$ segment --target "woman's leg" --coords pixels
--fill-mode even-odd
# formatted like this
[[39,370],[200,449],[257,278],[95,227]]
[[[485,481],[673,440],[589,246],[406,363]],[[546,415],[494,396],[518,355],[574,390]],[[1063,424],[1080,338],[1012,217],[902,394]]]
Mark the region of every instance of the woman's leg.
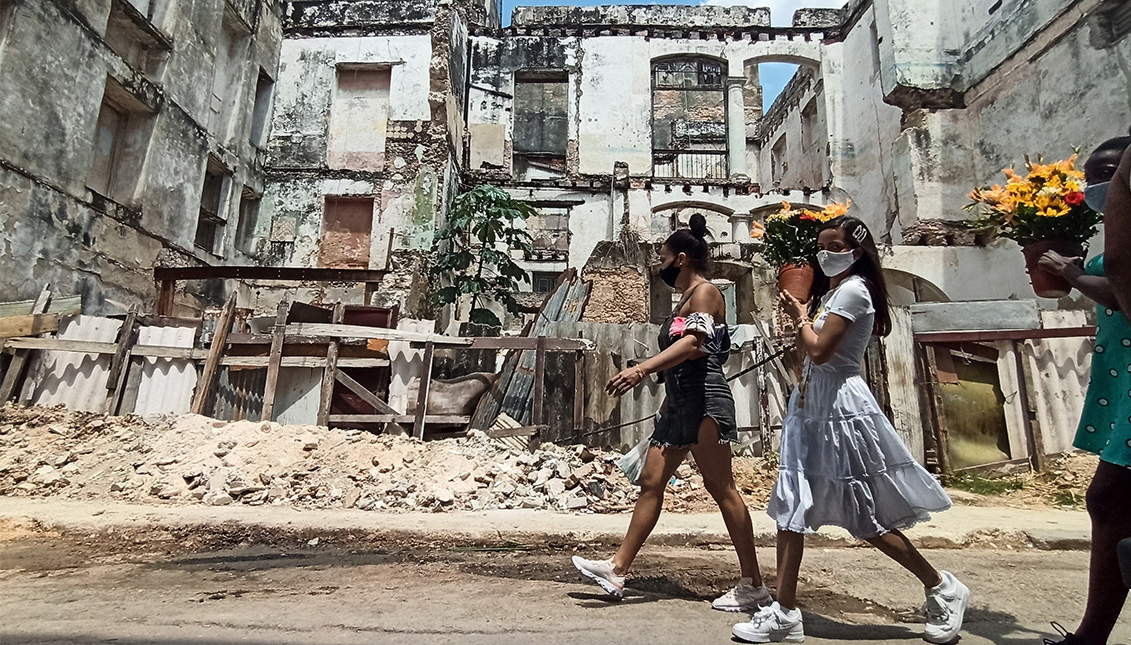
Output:
[[788,610],[797,609],[797,588],[800,566],[804,551],[804,534],[779,529],[777,541],[777,592],[776,597],[780,606]]
[[894,560],[917,577],[925,587],[930,588],[936,587],[942,583],[941,575],[925,558],[915,547],[905,535],[897,530],[866,541]]
[[1131,469],[1101,461],[1086,495],[1088,511],[1092,521],[1092,543],[1088,597],[1084,617],[1075,635],[1082,642],[1089,645],[1105,644],[1122,610],[1128,591],[1123,582],[1118,561],[1117,546],[1118,542],[1131,536]]
[[705,418],[699,429],[698,442],[691,450],[704,481],[705,488],[718,505],[739,559],[742,577],[751,578],[754,586],[762,586],[762,580],[757,559],[751,518],[745,502],[735,484],[732,467],[732,452],[729,443],[720,443],[717,424],[712,418]]
[[640,479],[641,490],[632,515],[627,533],[612,561],[616,575],[623,575],[628,572],[641,547],[654,528],[661,512],[664,493],[667,484],[677,468],[684,460],[688,451],[686,448],[662,448],[651,446],[648,453]]

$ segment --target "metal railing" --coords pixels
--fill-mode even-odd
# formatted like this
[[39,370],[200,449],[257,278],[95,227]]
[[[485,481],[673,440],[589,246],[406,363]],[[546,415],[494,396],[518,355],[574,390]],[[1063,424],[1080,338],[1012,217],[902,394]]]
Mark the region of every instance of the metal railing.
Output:
[[659,179],[725,179],[729,176],[728,159],[728,153],[724,150],[653,150],[653,177]]

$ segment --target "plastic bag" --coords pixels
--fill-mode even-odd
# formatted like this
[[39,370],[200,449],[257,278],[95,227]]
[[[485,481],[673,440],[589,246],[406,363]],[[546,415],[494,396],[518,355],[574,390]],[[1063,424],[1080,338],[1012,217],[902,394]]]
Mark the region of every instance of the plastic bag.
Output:
[[629,481],[634,485],[639,485],[640,478],[651,444],[650,437],[647,437],[617,461],[617,465]]

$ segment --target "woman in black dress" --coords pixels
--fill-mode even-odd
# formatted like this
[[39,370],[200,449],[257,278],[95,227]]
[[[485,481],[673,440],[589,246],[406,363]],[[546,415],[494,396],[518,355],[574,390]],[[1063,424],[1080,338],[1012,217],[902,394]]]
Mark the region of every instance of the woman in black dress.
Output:
[[621,397],[644,381],[648,374],[662,372],[667,399],[656,419],[650,446],[640,478],[641,490],[624,540],[612,559],[601,561],[573,557],[574,566],[616,598],[623,596],[624,578],[661,513],[665,486],[690,451],[704,479],[704,486],[719,506],[739,558],[742,576],[737,586],[713,602],[713,608],[725,611],[752,611],[773,601],[759,573],[750,514],[733,478],[731,445],[738,440],[734,401],[723,371],[731,345],[723,294],[704,277],[708,253],[705,218],[697,213],[690,219],[690,228],[675,231],[662,246],[660,277],[684,296],[662,327],[659,340],[660,354],[619,373],[606,385],[606,392]]

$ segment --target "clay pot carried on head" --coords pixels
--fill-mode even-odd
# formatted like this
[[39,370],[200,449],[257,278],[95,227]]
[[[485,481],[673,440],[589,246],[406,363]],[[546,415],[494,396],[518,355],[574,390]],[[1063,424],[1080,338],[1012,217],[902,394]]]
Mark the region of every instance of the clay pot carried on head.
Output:
[[1071,292],[1072,288],[1069,282],[1059,275],[1048,271],[1039,266],[1039,261],[1042,255],[1048,251],[1052,250],[1066,257],[1074,257],[1082,255],[1083,251],[1079,244],[1063,240],[1045,240],[1024,245],[1022,249],[1026,262],[1026,266],[1034,292],[1039,297],[1055,299],[1065,297]]
[[779,289],[790,294],[800,302],[805,303],[809,301],[814,278],[814,269],[808,264],[799,264],[791,263],[782,266],[779,272],[778,281]]

